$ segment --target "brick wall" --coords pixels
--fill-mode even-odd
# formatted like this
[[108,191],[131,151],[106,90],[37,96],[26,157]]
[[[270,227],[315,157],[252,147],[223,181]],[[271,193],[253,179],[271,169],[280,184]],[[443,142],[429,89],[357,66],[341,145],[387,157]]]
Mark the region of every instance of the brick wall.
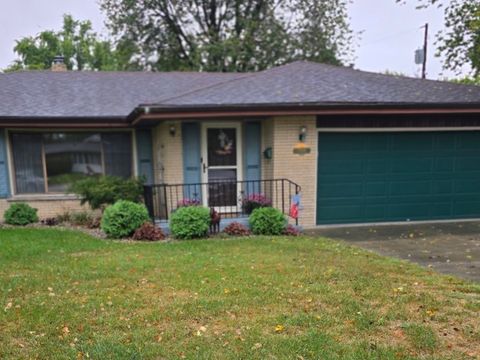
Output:
[[[303,210],[300,214],[300,225],[307,227],[315,226],[316,196],[317,160],[317,144],[318,138],[316,128],[316,121],[314,116],[291,116],[287,117],[277,117],[273,118],[273,155],[272,159],[273,165],[273,178],[286,178],[298,184],[302,187],[302,200]],[[293,148],[298,141],[299,131],[301,126],[307,126],[306,144],[311,148],[310,154],[303,155],[293,154]]]
[[[262,120],[262,153],[267,147],[272,147],[272,159],[265,159],[262,154],[262,179],[286,178],[291,180],[302,186],[302,200],[303,210],[300,214],[300,225],[307,227],[315,226],[317,154],[317,140],[316,121],[314,116],[290,116],[286,117],[278,117]],[[177,183],[183,183],[183,165],[181,121],[171,121],[159,124],[154,130],[154,173],[156,182]],[[307,126],[306,144],[311,148],[311,154],[302,155],[293,154],[293,147],[298,141],[300,126]],[[173,123],[176,127],[176,134],[173,138],[169,133],[169,128]]]
[[[262,121],[262,143],[261,150],[262,152],[269,148],[273,148],[273,119],[269,118],[271,119],[266,119]],[[273,159],[265,159],[262,153],[261,175],[263,179],[273,179]]]
[[[183,183],[183,158],[181,121],[171,121],[159,124],[153,131],[154,175],[155,183],[162,183],[162,182],[174,184],[179,183]],[[171,124],[175,126],[176,132],[175,136],[170,135],[169,130]]]
[[40,219],[44,219],[50,217],[55,217],[63,214],[67,212],[71,213],[85,211],[91,211],[87,205],[83,206],[80,205],[80,201],[76,200],[67,199],[63,198],[64,199],[52,200],[54,199],[36,200],[6,200],[4,199],[0,200],[0,216],[3,221],[3,216],[5,211],[9,208],[12,203],[19,202],[23,202],[27,203],[34,208],[38,210],[38,215]]

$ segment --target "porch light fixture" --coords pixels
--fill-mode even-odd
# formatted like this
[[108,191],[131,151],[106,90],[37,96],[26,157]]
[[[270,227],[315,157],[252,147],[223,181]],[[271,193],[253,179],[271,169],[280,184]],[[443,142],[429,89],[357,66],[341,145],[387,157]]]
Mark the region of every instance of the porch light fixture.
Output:
[[170,125],[169,128],[169,133],[173,138],[176,134],[176,129],[175,125]]
[[273,152],[271,147],[269,147],[265,149],[263,153],[265,159],[272,159],[272,154]]
[[307,130],[306,126],[302,126],[300,129],[299,134],[299,142],[293,146],[293,153],[295,154],[302,155],[309,154],[311,151],[310,147],[305,143],[306,136],[307,132]]
[[305,142],[307,131],[307,130],[306,126],[302,126],[300,129],[299,136],[299,141],[301,142]]

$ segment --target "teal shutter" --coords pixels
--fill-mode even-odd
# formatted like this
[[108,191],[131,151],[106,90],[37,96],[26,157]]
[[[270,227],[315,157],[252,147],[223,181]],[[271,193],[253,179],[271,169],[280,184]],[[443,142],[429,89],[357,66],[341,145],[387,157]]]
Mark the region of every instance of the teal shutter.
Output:
[[7,144],[6,137],[4,129],[0,129],[0,198],[6,198],[10,196],[9,175],[8,171],[7,156]]
[[183,123],[182,126],[183,158],[184,182],[186,184],[201,183],[201,148],[200,143],[201,139],[200,132],[200,127],[198,123]]
[[151,184],[154,182],[153,169],[153,155],[152,134],[150,129],[143,130],[136,130],[137,159],[138,169],[138,176],[144,176],[146,180],[146,184]]
[[[184,184],[197,184],[201,182],[201,140],[200,123],[183,123],[182,126],[183,160],[183,164]],[[190,185],[184,187],[184,199],[197,200],[202,200],[201,187],[198,185]]]
[[258,122],[247,122],[245,125],[245,180],[261,180],[261,124]]

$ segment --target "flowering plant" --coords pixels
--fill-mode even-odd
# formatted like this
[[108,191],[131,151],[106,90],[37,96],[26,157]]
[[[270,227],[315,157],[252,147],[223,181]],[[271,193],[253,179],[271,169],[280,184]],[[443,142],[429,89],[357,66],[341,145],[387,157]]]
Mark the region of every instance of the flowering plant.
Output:
[[247,214],[251,214],[255,209],[263,207],[268,207],[272,206],[272,201],[264,195],[259,193],[255,193],[247,196],[243,198],[242,202],[242,206],[245,213]]
[[178,200],[177,207],[199,206],[200,204],[200,200],[198,199],[192,199],[186,198],[179,201]]

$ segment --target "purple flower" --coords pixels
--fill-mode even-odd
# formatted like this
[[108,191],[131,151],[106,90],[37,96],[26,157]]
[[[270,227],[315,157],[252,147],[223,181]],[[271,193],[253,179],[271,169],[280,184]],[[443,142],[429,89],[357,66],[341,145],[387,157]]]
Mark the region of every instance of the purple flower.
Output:
[[271,200],[266,197],[265,195],[257,193],[255,193],[249,195],[243,199],[243,204],[250,203],[255,203],[264,207],[271,206],[272,204]]
[[242,199],[242,203],[243,209],[246,214],[250,214],[257,208],[264,207],[268,207],[272,206],[272,201],[264,195],[259,193],[255,193],[247,196]]
[[177,207],[182,207],[195,206],[199,206],[200,204],[200,200],[198,199],[192,199],[186,198],[181,200],[177,203]]

